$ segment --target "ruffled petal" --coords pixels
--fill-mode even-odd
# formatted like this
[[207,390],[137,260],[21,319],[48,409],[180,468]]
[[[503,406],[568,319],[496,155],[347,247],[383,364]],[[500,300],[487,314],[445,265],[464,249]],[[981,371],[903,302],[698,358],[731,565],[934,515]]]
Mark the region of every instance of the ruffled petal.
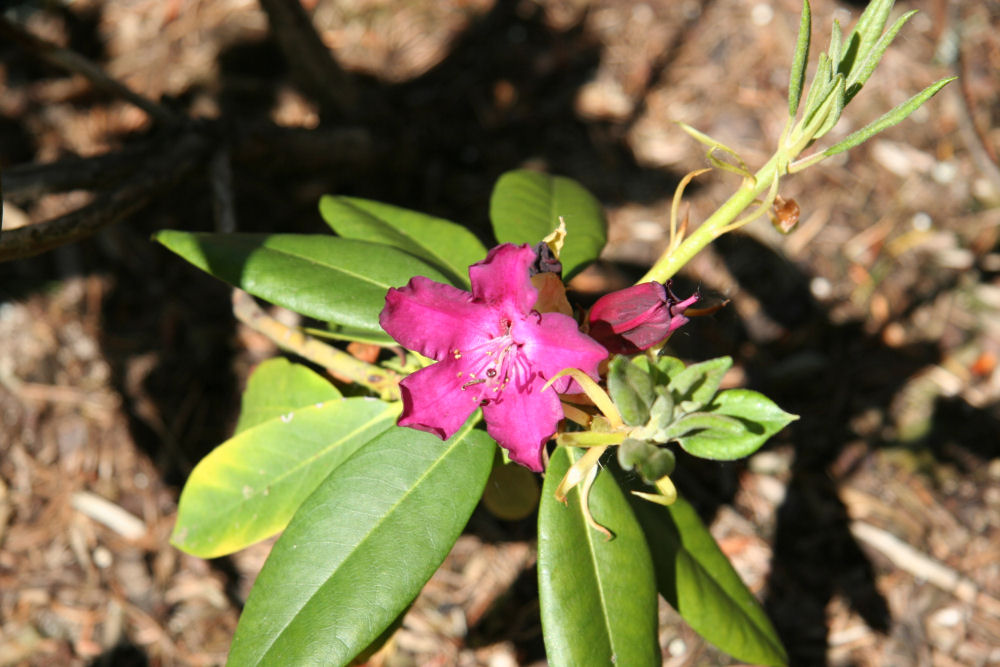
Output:
[[[539,316],[525,318],[512,333],[519,342],[523,342],[522,355],[528,359],[531,366],[546,381],[565,368],[576,368],[598,380],[598,364],[607,357],[607,350],[592,338],[580,332],[575,319],[558,313],[544,313]],[[560,394],[571,388],[579,391],[575,383],[564,377],[552,385]]]
[[527,244],[519,246],[507,243],[497,246],[490,251],[485,259],[469,267],[469,273],[473,298],[496,308],[512,308],[522,315],[529,313],[535,304],[537,297],[537,291],[530,281],[529,270],[536,258],[535,251]]
[[485,384],[469,384],[462,364],[446,361],[433,364],[406,377],[400,382],[403,410],[398,425],[425,431],[446,439],[458,430],[474,410],[479,407]]
[[551,388],[541,391],[544,381],[536,374],[528,384],[517,391],[508,388],[497,401],[491,402],[482,409],[489,435],[508,451],[510,459],[539,473],[543,468],[542,450],[545,444],[555,432],[559,421],[563,418],[563,412],[556,392]]
[[391,288],[386,296],[386,304],[380,315],[380,324],[387,333],[404,347],[431,358],[441,360],[456,349],[472,348],[500,332],[500,317],[489,308],[474,302],[471,294],[449,285],[436,282],[421,276],[415,276],[402,288]]

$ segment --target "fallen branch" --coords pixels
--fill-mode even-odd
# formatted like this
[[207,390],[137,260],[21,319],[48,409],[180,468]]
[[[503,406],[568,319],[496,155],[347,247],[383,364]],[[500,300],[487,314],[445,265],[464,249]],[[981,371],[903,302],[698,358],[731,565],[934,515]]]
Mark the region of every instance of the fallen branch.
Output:
[[983,611],[1000,618],[1000,600],[983,592],[975,582],[944,564],[927,556],[888,532],[868,523],[855,520],[850,523],[851,533],[858,539],[886,556],[895,566],[917,578],[922,579],[966,602],[974,605]]
[[188,132],[140,165],[135,174],[111,192],[100,194],[94,202],[70,213],[47,221],[4,232],[0,239],[0,262],[33,256],[59,246],[86,238],[104,227],[116,223],[144,207],[155,197],[178,183],[203,162],[210,148],[209,140],[198,132]]
[[73,51],[63,48],[34,36],[19,26],[0,16],[0,39],[15,42],[47,62],[61,69],[84,76],[96,87],[132,103],[158,121],[171,124],[179,122],[182,118],[167,108],[137,93],[105,73],[99,66]]
[[352,81],[331,55],[330,49],[324,44],[316,31],[311,19],[298,0],[260,0],[260,5],[267,15],[272,32],[292,71],[293,76],[308,95],[317,101],[324,110],[331,112],[342,118],[351,117],[356,105],[357,94]]
[[287,326],[266,314],[249,294],[239,289],[234,289],[232,299],[234,314],[238,320],[270,339],[280,347],[296,354],[328,370],[339,378],[359,384],[376,392],[384,400],[399,400],[399,378],[396,373],[362,361],[347,353],[303,332],[296,328]]
[[4,196],[6,200],[16,204],[34,200],[45,195],[83,189],[97,189],[114,183],[127,174],[136,172],[143,159],[158,149],[163,150],[163,143],[158,140],[128,145],[111,153],[85,158],[73,157],[50,163],[16,165],[5,170],[3,176]]

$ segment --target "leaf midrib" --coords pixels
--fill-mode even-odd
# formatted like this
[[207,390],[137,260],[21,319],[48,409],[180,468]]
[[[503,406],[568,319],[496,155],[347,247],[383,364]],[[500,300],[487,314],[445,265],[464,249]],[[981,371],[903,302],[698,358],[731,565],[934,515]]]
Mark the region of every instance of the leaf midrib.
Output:
[[426,479],[455,452],[457,448],[478,423],[478,419],[465,425],[457,434],[450,447],[435,462],[419,475],[409,487],[372,526],[354,546],[344,559],[340,561],[319,586],[312,592],[283,626],[279,632],[275,633],[261,653],[261,659],[255,664],[261,664],[262,659],[266,659],[277,642],[323,588],[360,548],[368,542],[373,534],[379,529],[398,508],[416,492],[422,482]]
[[[360,425],[340,439],[328,444],[308,458],[302,460],[273,479],[268,486],[275,486],[285,481],[290,476],[328,453],[334,448],[347,441],[351,436],[371,427],[387,417],[392,417],[393,409],[386,409],[375,417]],[[257,491],[248,498],[224,505],[220,511],[207,514],[208,518],[218,518],[227,514],[230,510],[244,505],[254,498],[258,497]],[[272,424],[281,417],[278,417],[256,425],[240,433],[239,436],[251,433],[255,430],[264,426]],[[366,443],[384,433],[386,428],[370,437]],[[326,401],[323,407],[335,401],[350,401],[350,398]],[[234,495],[240,495],[238,490],[231,487],[225,487]],[[306,406],[298,410],[322,410],[313,406]]]

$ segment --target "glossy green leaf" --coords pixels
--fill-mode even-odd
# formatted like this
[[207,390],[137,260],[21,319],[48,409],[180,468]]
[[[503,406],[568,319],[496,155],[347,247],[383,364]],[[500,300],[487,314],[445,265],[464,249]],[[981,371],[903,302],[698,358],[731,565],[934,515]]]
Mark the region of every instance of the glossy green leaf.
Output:
[[745,427],[739,432],[727,431],[722,428],[712,428],[681,437],[677,440],[685,450],[698,457],[716,460],[732,460],[744,457],[756,451],[772,436],[798,417],[785,412],[764,395],[754,391],[743,389],[733,389],[717,393],[710,405],[705,408],[705,412],[735,419]]
[[278,357],[261,362],[251,374],[241,400],[241,411],[235,430],[237,434],[261,423],[278,418],[301,408],[341,398],[341,394],[329,381],[305,366],[293,363],[282,357]]
[[389,287],[402,287],[416,274],[442,282],[448,282],[448,277],[422,260],[399,249],[384,245],[326,235],[210,234],[165,230],[154,235],[156,240],[191,263],[214,276],[259,297],[310,317],[365,331],[382,332],[377,320]]
[[[761,606],[744,584],[690,504],[680,497],[668,508],[644,501],[629,494],[629,499],[648,540],[653,560],[659,591],[693,629],[714,645],[741,661],[756,665],[786,665],[787,655],[774,629]],[[624,482],[637,490],[644,489],[635,481]]]
[[691,410],[698,409],[710,402],[716,393],[723,377],[732,364],[732,359],[728,356],[713,359],[691,365],[673,376],[668,387],[678,402],[686,402],[691,405],[684,409]]
[[485,433],[473,429],[472,419],[447,442],[413,429],[394,427],[359,450],[346,463],[335,469],[303,504],[277,543],[254,585],[236,631],[229,658],[230,665],[345,665],[372,643],[414,599],[448,553],[478,502],[493,462],[495,445]]
[[567,281],[598,257],[607,240],[607,225],[602,206],[597,199],[577,182],[567,177],[555,176],[528,170],[518,170],[504,173],[495,185],[490,202],[490,216],[494,232],[499,242],[536,244],[558,227],[560,216],[565,220],[567,234],[560,258],[563,266],[563,279]]
[[789,118],[795,118],[801,99],[810,47],[811,31],[811,8],[808,0],[803,0],[803,6],[801,14],[799,30],[790,73],[788,97],[789,107]]
[[322,217],[336,233],[343,237],[379,243],[395,247],[422,258],[448,275],[453,284],[465,288],[469,286],[468,267],[486,256],[487,250],[475,235],[463,226],[447,220],[411,210],[375,201],[351,197],[327,195],[321,198],[319,206]]
[[561,504],[553,498],[557,486],[570,465],[571,448],[559,447],[554,452],[547,471],[539,511],[538,542],[538,571],[542,626],[549,664],[558,667],[606,666],[612,664],[640,667],[661,664],[657,635],[657,606],[654,575],[648,547],[627,500],[613,477],[605,471],[598,475],[589,495],[589,505],[595,520],[615,534],[611,540],[587,524],[579,485],[567,495],[568,506]]
[[248,428],[216,448],[194,468],[180,496],[177,523],[170,541],[187,553],[209,558],[229,554],[276,533],[284,528],[303,501],[327,475],[362,446],[392,426],[399,413],[399,406],[368,398],[342,398],[305,406],[266,420]]

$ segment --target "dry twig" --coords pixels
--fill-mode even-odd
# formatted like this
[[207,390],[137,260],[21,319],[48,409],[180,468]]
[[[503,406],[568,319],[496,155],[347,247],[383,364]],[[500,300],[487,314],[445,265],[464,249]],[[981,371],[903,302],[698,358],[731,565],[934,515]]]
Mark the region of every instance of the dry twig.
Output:
[[145,206],[156,196],[174,186],[201,163],[209,148],[209,143],[204,135],[189,131],[159,153],[153,155],[138,167],[135,174],[114,191],[100,195],[93,203],[58,218],[5,232],[0,239],[0,262],[33,256],[61,245],[80,240],[111,224],[115,223]]
[[980,590],[975,582],[944,564],[927,556],[888,532],[868,523],[856,520],[850,523],[851,533],[859,540],[882,553],[896,566],[914,576],[927,581],[965,602],[973,604],[985,612],[1000,618],[1000,601]]
[[395,373],[362,361],[349,354],[295,328],[287,326],[266,314],[248,293],[235,288],[232,297],[234,314],[238,320],[269,338],[282,348],[292,352],[329,370],[339,378],[360,384],[376,392],[385,400],[399,400],[399,376]]
[[272,31],[300,86],[326,110],[343,117],[350,117],[356,104],[356,90],[348,76],[335,61],[330,52],[317,33],[311,19],[298,0],[260,0],[260,5],[267,15]]
[[128,101],[143,110],[156,120],[166,123],[177,123],[182,119],[171,110],[137,93],[115,79],[107,75],[99,66],[73,51],[63,48],[34,36],[19,26],[0,16],[0,39],[15,42],[56,67],[84,76],[96,87]]

